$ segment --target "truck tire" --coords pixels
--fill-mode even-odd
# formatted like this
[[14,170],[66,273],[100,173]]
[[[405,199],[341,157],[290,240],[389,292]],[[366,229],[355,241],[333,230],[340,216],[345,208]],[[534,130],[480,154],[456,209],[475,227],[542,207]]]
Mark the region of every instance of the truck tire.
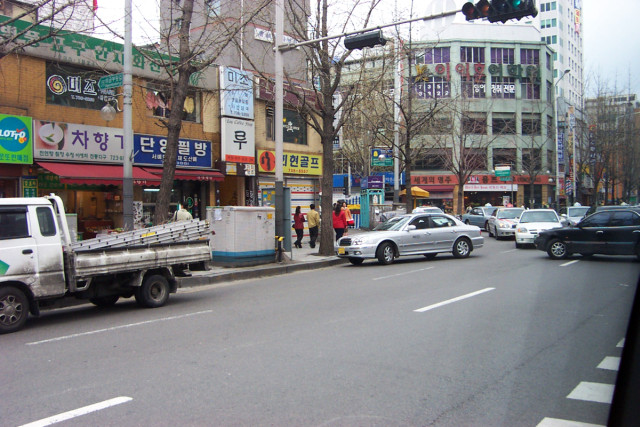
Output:
[[114,306],[119,299],[119,295],[114,295],[110,296],[106,296],[100,297],[90,298],[90,302],[98,307],[110,307]]
[[155,308],[165,305],[169,297],[170,291],[169,283],[165,277],[159,274],[156,274],[145,277],[141,286],[135,290],[135,299],[139,306],[147,308]]
[[21,329],[24,325],[27,319],[29,311],[29,301],[23,291],[13,286],[0,287],[0,334],[12,333]]

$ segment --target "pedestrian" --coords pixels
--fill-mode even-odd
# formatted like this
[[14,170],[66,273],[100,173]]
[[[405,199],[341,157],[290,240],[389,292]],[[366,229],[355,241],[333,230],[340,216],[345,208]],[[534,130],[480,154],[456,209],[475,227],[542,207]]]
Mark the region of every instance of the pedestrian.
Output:
[[301,213],[301,206],[296,206],[294,215],[293,216],[294,222],[293,227],[295,230],[297,238],[294,244],[296,248],[302,248],[302,240],[303,236],[304,226],[305,217],[303,213]]
[[184,208],[184,205],[178,205],[178,211],[177,209],[173,216],[173,221],[175,221],[192,220],[193,218],[190,212]]
[[315,249],[316,241],[318,236],[320,223],[320,218],[319,214],[315,209],[315,204],[310,204],[310,210],[307,215],[308,226],[309,230],[310,240],[310,247]]
[[333,223],[333,227],[336,234],[336,241],[342,237],[347,226],[345,212],[343,209],[342,205],[339,203],[336,205],[332,215]]
[[344,212],[345,212],[346,225],[344,235],[348,235],[348,228],[354,226],[355,224],[353,217],[350,210],[345,200],[342,204]]

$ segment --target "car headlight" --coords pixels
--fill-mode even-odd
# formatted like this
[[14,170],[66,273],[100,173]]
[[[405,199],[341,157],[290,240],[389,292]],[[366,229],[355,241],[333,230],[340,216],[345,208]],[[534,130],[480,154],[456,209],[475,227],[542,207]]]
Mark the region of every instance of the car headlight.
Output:
[[517,232],[520,233],[528,233],[527,229],[523,227],[521,227],[517,229]]
[[505,228],[503,227],[509,227],[510,224],[506,222],[501,221],[497,224],[499,224],[499,227]]

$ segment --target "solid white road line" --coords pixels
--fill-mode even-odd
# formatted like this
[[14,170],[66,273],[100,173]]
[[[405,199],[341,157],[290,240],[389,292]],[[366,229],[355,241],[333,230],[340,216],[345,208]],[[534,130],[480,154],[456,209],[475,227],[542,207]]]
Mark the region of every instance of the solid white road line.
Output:
[[101,410],[113,406],[128,402],[132,400],[132,397],[122,396],[108,400],[66,412],[43,419],[21,426],[22,427],[38,427],[47,426],[67,420]]
[[162,318],[124,325],[80,333],[73,334],[65,336],[38,341],[26,343],[26,345],[35,345],[52,342],[70,339],[73,338],[107,332],[143,325],[159,322],[178,319],[213,312],[213,310],[207,310],[203,311],[181,315]]
[[411,274],[417,272],[433,269],[435,267],[429,267],[421,269],[408,271],[388,276],[386,276],[374,278],[371,280],[381,280],[398,276],[402,275]]
[[601,369],[603,369],[617,371],[619,370],[619,368],[621,357],[616,357],[608,356],[603,359],[603,360],[597,367]]
[[625,340],[625,338],[624,338],[620,340],[616,346],[616,347],[621,348],[625,347],[624,346]]
[[596,424],[586,423],[553,418],[544,418],[536,427],[604,427],[606,426]]
[[614,390],[614,385],[608,384],[588,382],[580,382],[567,397],[568,398],[578,400],[590,401],[602,403],[611,403]]
[[495,288],[486,288],[481,290],[464,295],[438,303],[429,306],[414,310],[414,312],[417,312],[421,313],[439,307],[455,302],[469,298],[490,291],[495,290]]
[[560,267],[563,267],[571,265],[575,263],[579,262],[579,260],[574,260],[572,261],[571,261],[561,264]]

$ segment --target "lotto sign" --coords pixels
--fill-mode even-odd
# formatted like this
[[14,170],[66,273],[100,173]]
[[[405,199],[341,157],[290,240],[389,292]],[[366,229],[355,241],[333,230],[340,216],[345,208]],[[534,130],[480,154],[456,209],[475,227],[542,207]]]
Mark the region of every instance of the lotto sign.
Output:
[[12,116],[0,114],[0,163],[29,164],[33,163],[32,119],[30,117]]
[[252,121],[223,117],[221,129],[221,142],[222,160],[227,162],[244,163],[255,163],[255,131],[254,122]]

